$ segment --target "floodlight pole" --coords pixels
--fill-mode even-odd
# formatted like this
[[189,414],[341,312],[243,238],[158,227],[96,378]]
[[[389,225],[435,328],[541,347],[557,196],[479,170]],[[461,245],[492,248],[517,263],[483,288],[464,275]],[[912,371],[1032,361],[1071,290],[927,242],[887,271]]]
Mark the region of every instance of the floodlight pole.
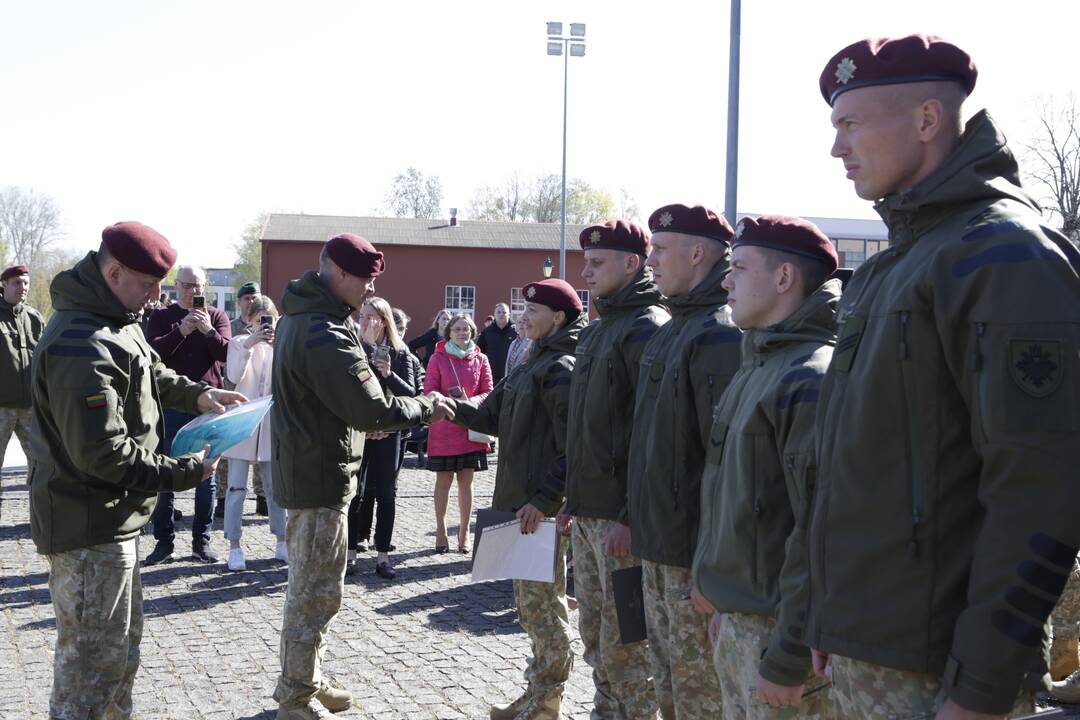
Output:
[[566,274],[565,267],[566,261],[566,245],[565,241],[566,221],[566,200],[567,196],[566,183],[567,148],[568,85],[569,41],[564,41],[564,102],[563,125],[562,166],[561,213],[560,240],[559,278],[565,280]]
[[733,228],[737,221],[739,105],[739,83],[741,0],[731,0],[729,67],[728,102],[725,192],[725,217]]

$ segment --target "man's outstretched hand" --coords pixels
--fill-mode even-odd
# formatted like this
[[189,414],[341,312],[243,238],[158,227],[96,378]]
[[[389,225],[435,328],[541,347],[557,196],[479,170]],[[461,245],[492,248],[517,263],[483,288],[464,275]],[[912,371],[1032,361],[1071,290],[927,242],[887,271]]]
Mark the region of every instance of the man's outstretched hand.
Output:
[[198,398],[197,402],[197,406],[200,413],[212,412],[218,414],[225,413],[227,405],[247,402],[249,400],[242,394],[237,392],[217,389],[209,389],[201,394]]

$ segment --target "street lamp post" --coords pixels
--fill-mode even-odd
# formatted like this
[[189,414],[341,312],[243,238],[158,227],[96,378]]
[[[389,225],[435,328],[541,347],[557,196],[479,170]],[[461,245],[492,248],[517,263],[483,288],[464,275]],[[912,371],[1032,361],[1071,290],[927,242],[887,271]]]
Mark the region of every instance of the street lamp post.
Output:
[[566,258],[565,253],[566,200],[567,115],[568,93],[568,56],[581,57],[585,55],[585,23],[570,23],[570,36],[563,36],[563,22],[547,22],[547,54],[557,56],[561,54],[564,58],[564,102],[563,125],[562,166],[560,250],[559,273],[560,279],[565,279]]
[[544,278],[546,279],[550,278],[552,273],[553,265],[551,258],[550,257],[545,259],[542,266],[542,273]]

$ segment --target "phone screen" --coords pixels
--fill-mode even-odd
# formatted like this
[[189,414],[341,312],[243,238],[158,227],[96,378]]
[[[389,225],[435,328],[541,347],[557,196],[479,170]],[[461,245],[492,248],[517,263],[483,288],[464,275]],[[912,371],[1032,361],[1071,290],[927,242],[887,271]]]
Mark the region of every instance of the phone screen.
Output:
[[273,324],[273,320],[272,316],[268,315],[262,315],[260,318],[260,323],[264,326],[269,326]]
[[201,309],[205,308],[205,296],[197,295],[193,297],[193,307],[197,309]]

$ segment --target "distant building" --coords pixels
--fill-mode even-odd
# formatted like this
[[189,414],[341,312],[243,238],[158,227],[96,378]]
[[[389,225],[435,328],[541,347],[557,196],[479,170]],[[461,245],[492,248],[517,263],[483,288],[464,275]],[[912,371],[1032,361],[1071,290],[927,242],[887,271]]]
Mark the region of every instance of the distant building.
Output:
[[[205,268],[207,276],[207,284],[203,291],[208,304],[223,310],[231,317],[234,317],[236,310],[235,296],[238,285],[233,268]],[[174,285],[162,285],[162,290],[174,303],[178,298],[177,290]]]
[[[316,268],[321,244],[338,233],[351,232],[365,237],[384,253],[388,271],[376,281],[376,293],[413,317],[409,337],[425,332],[440,309],[466,313],[481,321],[500,301],[508,304],[514,317],[524,310],[523,285],[543,278],[543,265],[549,257],[555,265],[552,276],[558,278],[559,224],[504,222],[444,221],[425,219],[333,216],[298,214],[271,214],[262,233],[262,289],[277,303],[288,281]],[[881,221],[808,217],[836,242],[843,267],[857,267],[873,254],[887,248],[887,230]],[[566,225],[567,281],[575,287],[590,312],[592,303],[581,277],[585,257],[577,241],[582,225]]]

